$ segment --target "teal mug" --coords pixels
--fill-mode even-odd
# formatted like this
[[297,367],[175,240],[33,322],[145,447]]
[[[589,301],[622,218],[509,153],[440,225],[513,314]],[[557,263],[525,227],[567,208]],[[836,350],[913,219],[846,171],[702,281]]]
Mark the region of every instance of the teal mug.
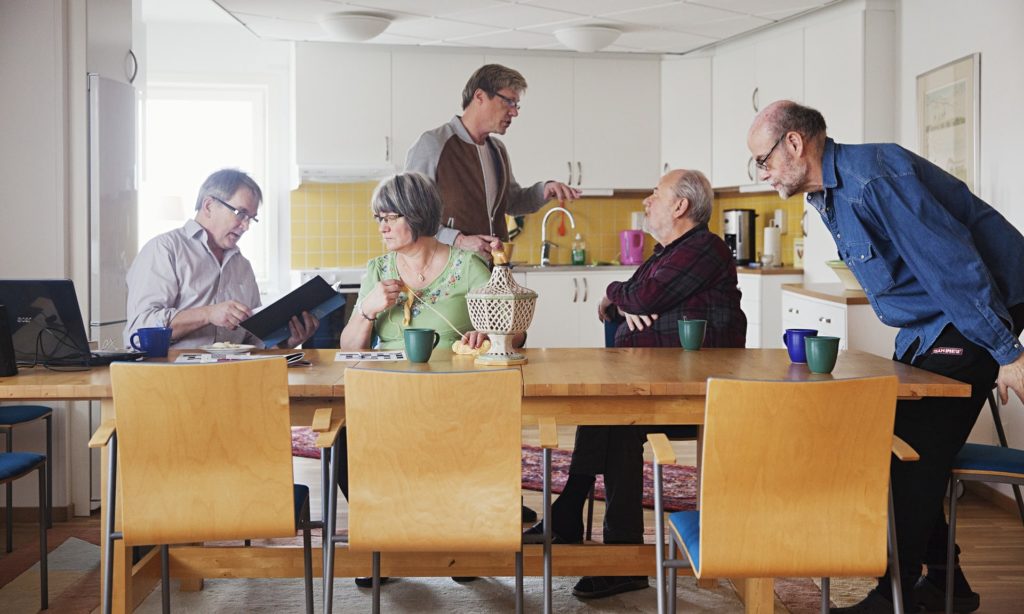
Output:
[[432,329],[422,328],[405,328],[404,333],[405,353],[406,357],[410,362],[421,363],[428,362],[433,350],[438,344],[440,340],[440,335]]
[[825,374],[831,373],[836,363],[839,349],[840,338],[832,336],[811,336],[805,338],[805,343],[806,359],[809,370],[814,373]]
[[684,350],[693,351],[700,350],[702,346],[706,330],[706,320],[698,319],[686,319],[677,321],[677,325],[680,343]]

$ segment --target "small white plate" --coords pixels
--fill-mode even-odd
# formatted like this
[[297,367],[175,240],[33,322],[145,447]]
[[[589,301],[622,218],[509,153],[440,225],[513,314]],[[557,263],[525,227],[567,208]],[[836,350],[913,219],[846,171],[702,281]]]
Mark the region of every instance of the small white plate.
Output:
[[210,345],[202,346],[198,349],[211,353],[211,354],[224,356],[248,352],[256,347],[254,345],[238,344],[234,344],[229,346],[218,346]]

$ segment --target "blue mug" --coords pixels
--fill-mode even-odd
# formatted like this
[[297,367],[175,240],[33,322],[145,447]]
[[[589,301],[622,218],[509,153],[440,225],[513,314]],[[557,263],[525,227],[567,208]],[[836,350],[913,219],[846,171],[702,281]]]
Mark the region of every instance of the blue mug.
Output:
[[805,338],[818,335],[818,330],[812,329],[805,329],[791,328],[784,331],[783,340],[787,348],[792,363],[807,363],[805,345]]
[[131,336],[129,341],[132,347],[136,350],[141,351],[146,353],[147,357],[156,358],[166,357],[169,349],[172,333],[172,329],[167,327],[149,327],[136,330]]

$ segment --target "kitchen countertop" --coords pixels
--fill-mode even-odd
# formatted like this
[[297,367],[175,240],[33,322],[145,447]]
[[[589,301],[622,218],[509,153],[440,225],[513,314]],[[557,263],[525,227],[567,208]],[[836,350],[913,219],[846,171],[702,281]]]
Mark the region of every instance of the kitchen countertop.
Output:
[[856,291],[844,290],[841,284],[808,283],[810,284],[785,284],[781,286],[783,290],[836,303],[848,305],[868,305],[869,301],[862,291]]
[[512,268],[513,272],[539,273],[540,272],[576,272],[599,271],[635,271],[639,265],[556,265],[542,266],[535,264],[517,263],[513,263]]
[[804,271],[800,268],[788,266],[774,267],[759,267],[737,266],[737,274],[758,275],[802,275]]

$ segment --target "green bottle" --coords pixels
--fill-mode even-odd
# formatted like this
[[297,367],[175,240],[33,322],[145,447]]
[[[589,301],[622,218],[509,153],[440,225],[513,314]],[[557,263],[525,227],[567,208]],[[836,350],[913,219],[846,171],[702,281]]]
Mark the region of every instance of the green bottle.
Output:
[[571,259],[573,265],[585,265],[586,259],[586,246],[579,233],[577,233],[572,246]]

